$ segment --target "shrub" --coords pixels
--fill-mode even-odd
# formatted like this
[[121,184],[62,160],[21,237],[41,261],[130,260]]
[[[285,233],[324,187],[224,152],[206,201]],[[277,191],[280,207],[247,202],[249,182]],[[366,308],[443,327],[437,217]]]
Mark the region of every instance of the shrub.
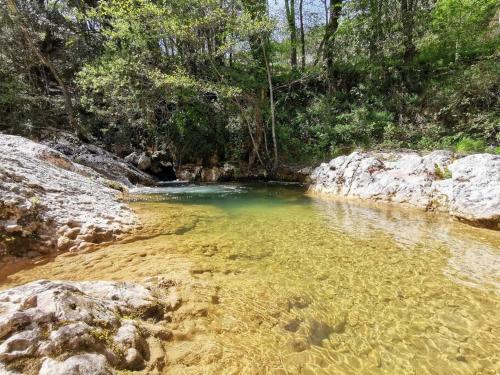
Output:
[[491,146],[487,148],[486,152],[497,155],[500,155],[500,146]]
[[470,153],[471,152],[484,152],[486,148],[486,144],[483,140],[468,138],[470,137],[464,137],[456,144],[455,149],[456,152]]

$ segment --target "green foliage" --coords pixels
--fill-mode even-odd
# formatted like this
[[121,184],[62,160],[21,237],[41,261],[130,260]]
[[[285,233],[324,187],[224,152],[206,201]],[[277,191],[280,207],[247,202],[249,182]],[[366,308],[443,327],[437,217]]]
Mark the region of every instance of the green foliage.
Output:
[[483,152],[485,151],[486,147],[486,145],[484,141],[479,139],[473,139],[468,137],[464,137],[457,143],[455,147],[455,151],[460,153]]
[[448,179],[452,178],[452,174],[448,167],[446,166],[444,167],[444,171],[437,163],[433,166],[435,167],[435,172],[436,176],[440,179]]
[[[500,142],[499,101],[500,74],[497,0],[414,0],[406,11],[399,0],[355,0],[342,2],[342,18],[329,46],[334,48],[332,67],[324,67],[322,44],[325,36],[324,17],[315,10],[305,14],[306,68],[303,72],[290,68],[290,50],[298,44],[290,42],[288,26],[277,17],[267,17],[266,2],[261,0],[157,0],[109,0],[82,2],[49,0],[42,2],[18,2],[23,24],[29,28],[31,41],[56,68],[69,88],[79,123],[89,137],[101,141],[114,151],[123,155],[134,150],[167,151],[176,163],[216,163],[226,160],[249,160],[254,153],[253,141],[258,140],[257,149],[267,165],[272,158],[271,116],[265,59],[270,62],[276,109],[277,137],[281,161],[311,163],[359,148],[413,148],[427,150],[438,148],[456,149],[462,152],[497,151]],[[61,87],[46,65],[29,50],[18,20],[0,3],[0,131],[31,134],[45,127],[67,128],[67,123]]]
[[422,61],[436,62],[441,65],[464,59],[469,60],[477,56],[492,54],[499,42],[497,33],[490,34],[488,25],[495,13],[498,2],[494,0],[439,0],[432,11],[431,26],[430,32],[422,39],[422,52],[418,58]]

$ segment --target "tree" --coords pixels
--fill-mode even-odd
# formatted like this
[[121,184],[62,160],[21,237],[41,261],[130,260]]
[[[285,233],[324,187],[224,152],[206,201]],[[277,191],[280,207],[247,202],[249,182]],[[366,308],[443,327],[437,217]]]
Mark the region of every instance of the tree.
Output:
[[291,52],[290,62],[292,69],[297,69],[297,30],[295,16],[295,0],[285,0],[286,17],[287,19],[290,36]]
[[337,32],[339,25],[339,21],[342,9],[342,0],[331,0],[330,4],[329,13],[329,23],[325,27],[325,31],[323,53],[325,63],[329,80],[329,84],[330,92],[333,88],[332,80],[333,70],[333,64],[335,52],[335,33]]
[[304,72],[306,65],[306,52],[304,23],[303,2],[303,0],[299,0],[299,20],[301,48],[301,67]]
[[69,125],[74,130],[76,134],[81,135],[81,130],[75,117],[70,89],[64,81],[55,64],[51,61],[49,57],[44,55],[37,45],[39,42],[35,36],[34,32],[30,28],[23,16],[19,11],[15,0],[7,0],[7,7],[14,25],[19,29],[25,43],[27,47],[39,61],[42,64],[48,69],[56,81],[60,88],[64,99],[64,105]]
[[414,31],[415,27],[414,16],[416,10],[417,0],[400,0],[401,4],[401,19],[403,35],[403,41],[404,49],[403,60],[405,65],[408,66],[411,62],[416,52],[414,41]]

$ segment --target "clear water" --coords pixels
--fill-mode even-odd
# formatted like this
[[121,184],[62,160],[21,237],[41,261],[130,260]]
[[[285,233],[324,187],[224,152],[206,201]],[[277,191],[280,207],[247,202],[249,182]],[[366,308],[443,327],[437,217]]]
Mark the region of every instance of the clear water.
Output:
[[500,373],[500,233],[455,222],[446,217],[393,207],[375,207],[362,203],[327,200],[305,195],[305,188],[285,185],[210,185],[137,190],[133,206],[145,224],[142,232],[127,241],[102,248],[92,253],[58,258],[11,273],[2,287],[40,278],[140,280],[157,275],[183,275],[187,272],[198,283],[189,290],[195,303],[209,303],[208,313],[198,314],[193,307],[187,315],[191,323],[179,323],[173,328],[184,331],[167,352],[166,373],[185,374],[233,373],[258,374],[493,374]]

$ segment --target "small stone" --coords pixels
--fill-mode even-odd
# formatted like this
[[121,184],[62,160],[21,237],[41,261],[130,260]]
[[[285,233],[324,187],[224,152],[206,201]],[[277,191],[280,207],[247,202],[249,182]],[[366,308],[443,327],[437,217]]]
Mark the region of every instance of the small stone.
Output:
[[301,352],[307,349],[309,345],[307,343],[305,340],[292,340],[288,342],[288,346],[292,351],[297,352]]
[[144,360],[142,356],[137,349],[133,348],[129,348],[126,352],[125,359],[127,369],[132,370],[140,370],[144,368]]
[[178,295],[177,293],[172,293],[166,298],[165,302],[166,308],[172,311],[176,310],[182,304],[182,300]]
[[67,230],[63,235],[69,239],[74,240],[77,236],[80,233],[81,229],[80,227],[75,227]]
[[57,240],[57,246],[58,250],[63,251],[64,251],[70,248],[72,243],[69,238],[62,236]]
[[8,233],[19,232],[23,231],[21,230],[23,229],[21,225],[13,224],[11,225],[6,225],[4,228],[4,230]]

